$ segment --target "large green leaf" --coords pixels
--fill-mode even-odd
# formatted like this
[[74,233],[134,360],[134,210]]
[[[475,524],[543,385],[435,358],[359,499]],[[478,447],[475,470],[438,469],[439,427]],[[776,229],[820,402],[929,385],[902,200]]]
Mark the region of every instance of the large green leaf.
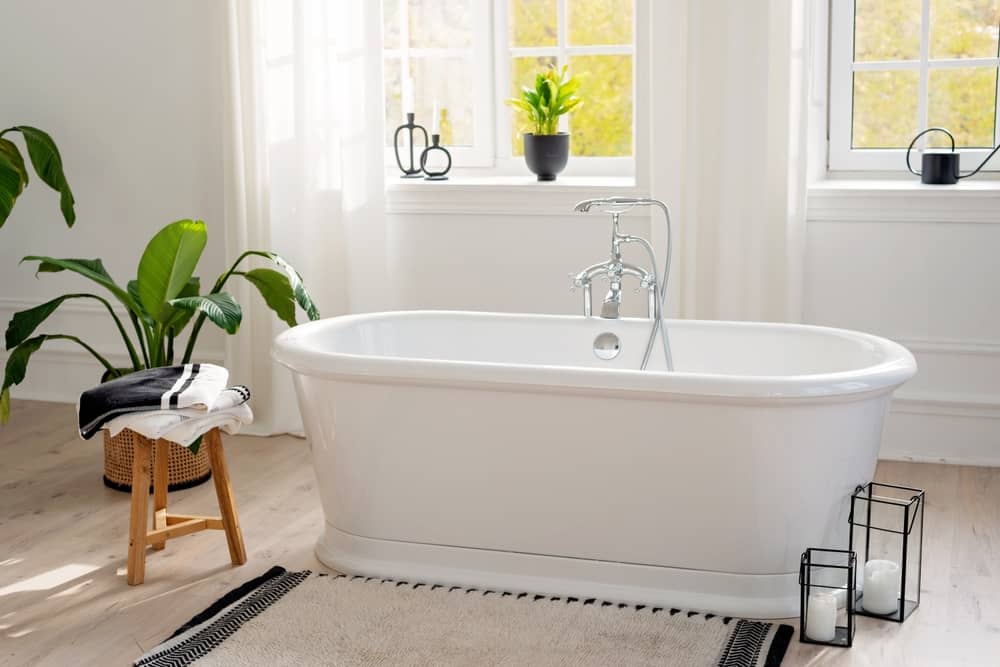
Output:
[[295,296],[296,301],[306,314],[310,320],[316,320],[320,318],[320,314],[306,289],[300,276],[296,270],[285,260],[281,257],[273,253],[269,253],[274,264],[282,269],[289,280]]
[[10,409],[10,393],[8,388],[4,390],[0,390],[0,424],[6,424],[9,419]]
[[126,290],[117,285],[105,268],[101,259],[65,259],[42,256],[27,256],[21,261],[39,261],[37,272],[60,272],[64,270],[68,270],[88,278],[109,290],[121,303],[134,312],[140,315],[143,311],[139,305]]
[[[175,308],[171,306],[173,312],[166,323],[166,328],[173,331],[175,337],[186,327],[195,311],[186,309]],[[178,298],[192,297],[200,295],[200,279],[197,277],[192,277],[178,295]]]
[[31,162],[36,172],[45,183],[60,193],[60,207],[64,218],[68,226],[72,227],[75,221],[74,200],[72,192],[64,174],[62,160],[56,144],[48,134],[41,130],[28,126],[16,126],[16,130],[20,131],[25,140],[26,145]]
[[151,239],[140,260],[137,274],[139,299],[144,309],[160,324],[166,324],[174,313],[167,303],[178,296],[191,279],[207,241],[207,232],[203,221],[179,220],[166,226]]
[[10,142],[4,139],[0,139],[0,226],[1,228],[9,216],[16,200],[23,190],[27,182],[27,178],[23,161],[15,146]]
[[256,287],[267,304],[279,318],[290,326],[296,326],[295,308],[296,304],[295,295],[288,278],[285,274],[269,269],[254,269],[241,274]]
[[29,181],[29,175],[22,156],[16,145],[12,142],[6,139],[0,138],[0,155],[5,156],[19,173],[20,179],[22,182],[22,189],[28,185]]
[[6,424],[9,418],[10,399],[9,394],[10,387],[21,383],[25,377],[29,358],[48,340],[68,340],[81,346],[89,352],[109,371],[115,370],[107,360],[86,343],[74,336],[55,334],[53,335],[40,335],[26,340],[11,351],[6,363],[3,383],[0,387],[0,424]]
[[76,298],[92,298],[107,304],[105,300],[93,294],[77,293],[63,295],[44,303],[29,309],[15,313],[8,324],[5,336],[6,349],[10,350],[24,342],[37,328],[43,322],[66,300]]
[[11,386],[16,385],[23,381],[26,374],[27,365],[31,355],[39,349],[45,341],[47,337],[43,335],[27,340],[13,350],[7,359],[3,383],[0,389],[0,423],[6,424],[9,418],[9,391]]
[[268,251],[251,250],[244,253],[240,258],[250,255],[262,257],[272,261],[287,277],[294,293],[296,301],[310,320],[320,319],[320,314],[304,285],[301,277],[295,269],[285,260],[275,253]]
[[235,334],[239,327],[242,317],[241,308],[231,295],[225,292],[221,292],[206,295],[178,298],[168,301],[169,305],[182,309],[203,312],[207,318],[230,334]]

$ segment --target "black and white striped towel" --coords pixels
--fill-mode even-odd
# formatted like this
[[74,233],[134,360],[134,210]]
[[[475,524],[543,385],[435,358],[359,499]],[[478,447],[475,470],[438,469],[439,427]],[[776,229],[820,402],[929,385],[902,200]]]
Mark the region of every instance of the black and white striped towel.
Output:
[[82,437],[88,439],[98,432],[104,424],[114,418],[128,413],[177,408],[195,408],[210,409],[226,387],[228,380],[228,370],[223,367],[211,364],[187,364],[180,366],[146,369],[105,383],[81,393],[78,408],[79,429]]

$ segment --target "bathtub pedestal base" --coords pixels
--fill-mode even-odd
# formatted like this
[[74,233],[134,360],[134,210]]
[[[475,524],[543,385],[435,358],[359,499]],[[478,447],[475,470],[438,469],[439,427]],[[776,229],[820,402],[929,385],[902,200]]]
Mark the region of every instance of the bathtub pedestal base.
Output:
[[361,537],[347,533],[328,524],[317,544],[316,555],[324,564],[343,574],[374,576],[397,580],[515,592],[526,592],[659,606],[753,618],[786,618],[798,615],[797,573],[769,575],[747,575],[480,549],[436,545]]

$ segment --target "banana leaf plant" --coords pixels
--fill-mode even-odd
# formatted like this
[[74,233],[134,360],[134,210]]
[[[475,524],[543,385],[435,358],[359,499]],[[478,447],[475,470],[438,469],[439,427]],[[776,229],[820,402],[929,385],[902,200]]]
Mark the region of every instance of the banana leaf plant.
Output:
[[[149,242],[139,261],[136,278],[123,287],[114,281],[100,259],[63,259],[41,256],[27,256],[22,261],[37,262],[37,273],[74,272],[97,284],[126,309],[130,327],[126,326],[107,297],[87,292],[66,294],[12,316],[6,331],[5,342],[9,352],[0,397],[0,423],[8,422],[10,407],[10,388],[24,381],[31,356],[49,341],[64,340],[79,344],[104,367],[102,382],[147,368],[173,365],[177,357],[174,343],[190,323],[191,329],[179,362],[189,364],[194,354],[199,334],[205,322],[209,321],[230,334],[236,334],[242,319],[242,308],[224,288],[231,278],[245,279],[251,283],[278,317],[292,327],[296,324],[296,304],[311,321],[321,317],[298,273],[283,259],[271,251],[247,250],[214,283],[210,291],[202,295],[200,280],[194,274],[207,240],[206,224],[199,220],[181,220],[165,226]],[[65,302],[72,299],[92,299],[102,304],[114,322],[128,354],[130,366],[118,368],[79,337],[63,333],[34,333]],[[244,261],[251,257],[262,258],[275,268],[243,268]]]
[[16,200],[28,185],[29,175],[22,155],[16,144],[3,136],[12,133],[20,133],[25,143],[30,161],[38,177],[53,189],[60,193],[60,206],[63,217],[68,227],[72,227],[75,221],[74,197],[63,172],[62,160],[56,144],[48,134],[41,130],[28,126],[14,126],[0,131],[0,227],[2,227],[11,213]]

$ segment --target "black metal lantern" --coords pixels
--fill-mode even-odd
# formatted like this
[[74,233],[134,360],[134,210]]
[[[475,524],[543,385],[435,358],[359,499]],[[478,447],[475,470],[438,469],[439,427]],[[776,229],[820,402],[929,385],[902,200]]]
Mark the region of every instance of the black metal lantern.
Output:
[[[402,178],[420,178],[422,170],[419,165],[417,157],[414,152],[414,142],[417,129],[423,133],[423,141],[424,151],[429,146],[428,133],[424,127],[414,122],[415,114],[411,112],[406,113],[407,122],[396,129],[394,135],[394,149],[396,161],[399,168],[403,173]],[[408,130],[409,167],[404,167],[400,154],[400,135],[403,130]]]
[[902,623],[919,606],[922,569],[922,552],[925,494],[923,490],[895,485],[871,482],[866,485],[859,485],[851,497],[849,520],[850,537],[849,548],[857,551],[863,558],[858,574],[856,607],[858,614]]
[[[431,135],[431,145],[425,148],[420,157],[420,168],[425,174],[425,180],[446,180],[452,165],[452,159],[449,151],[440,145],[440,135],[435,133]],[[433,152],[441,152],[447,158],[447,164],[442,170],[435,170],[427,168],[428,159]]]
[[813,548],[809,548],[801,555],[799,576],[800,592],[800,642],[804,643],[844,647],[852,647],[855,631],[855,607],[856,555],[853,551]]

